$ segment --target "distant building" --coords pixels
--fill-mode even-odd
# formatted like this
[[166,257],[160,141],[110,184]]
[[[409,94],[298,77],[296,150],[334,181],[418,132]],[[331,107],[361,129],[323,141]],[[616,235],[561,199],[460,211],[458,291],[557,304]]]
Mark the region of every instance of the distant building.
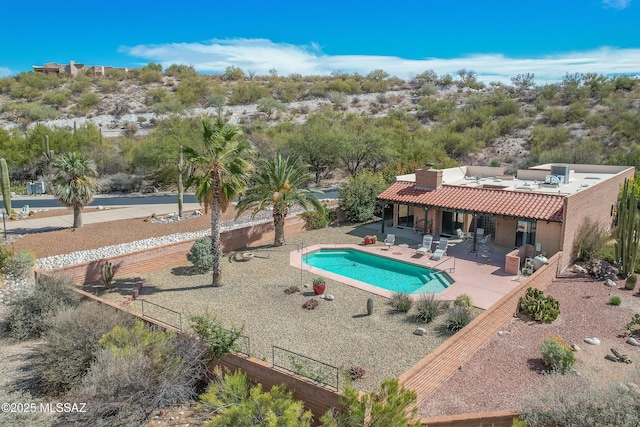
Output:
[[[85,64],[70,61],[69,64],[60,64],[53,62],[47,63],[41,66],[32,66],[34,72],[38,72],[46,74],[65,74],[75,76],[81,72],[90,73],[97,75],[104,76],[108,70],[114,69],[114,67],[97,65],[91,66],[85,66]],[[130,68],[118,68],[127,72]]]

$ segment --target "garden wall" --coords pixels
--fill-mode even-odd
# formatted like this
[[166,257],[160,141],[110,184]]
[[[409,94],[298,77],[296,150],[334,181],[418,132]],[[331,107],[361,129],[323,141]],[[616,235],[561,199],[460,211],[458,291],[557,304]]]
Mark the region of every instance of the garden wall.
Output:
[[[135,276],[165,268],[177,267],[188,264],[186,256],[195,240],[189,240],[183,242],[175,243],[80,264],[75,265],[55,270],[55,272],[70,277],[76,284],[81,285],[92,283],[100,280],[100,270],[103,263],[108,259],[116,268],[116,277],[128,277]],[[273,221],[263,223],[221,233],[221,240],[223,251],[228,252],[272,242],[274,237]],[[305,222],[303,218],[298,216],[285,219],[285,232],[288,237],[304,230]]]
[[289,390],[293,390],[294,398],[305,402],[305,407],[313,412],[316,423],[323,414],[332,408],[340,408],[340,394],[335,390],[313,383],[308,380],[288,372],[271,367],[271,364],[255,358],[244,358],[235,354],[228,354],[219,359],[215,360],[212,364],[213,366],[218,365],[224,368],[228,368],[234,371],[238,369],[244,371],[251,380],[257,383],[261,383],[264,390],[268,390],[275,385],[285,384]]
[[[446,381],[450,377],[487,341],[492,337],[506,324],[510,321],[517,310],[519,298],[525,294],[528,287],[533,287],[543,290],[556,278],[559,272],[559,262],[562,257],[562,251],[550,258],[548,263],[542,267],[490,308],[481,314],[468,325],[437,348],[399,377],[400,383],[417,393],[419,402],[426,398]],[[421,420],[422,424],[431,426],[435,425],[455,427],[463,427],[473,425],[493,425],[497,427],[510,426],[512,422],[504,423],[500,422],[506,413],[464,414],[456,417],[459,421],[454,422],[451,416],[443,417],[426,418]],[[467,418],[474,419],[473,424],[467,424]]]

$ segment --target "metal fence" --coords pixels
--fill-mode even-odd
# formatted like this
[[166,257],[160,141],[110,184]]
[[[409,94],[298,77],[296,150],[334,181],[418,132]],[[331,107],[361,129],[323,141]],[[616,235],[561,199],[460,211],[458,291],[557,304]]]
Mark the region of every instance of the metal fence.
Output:
[[179,312],[157,304],[142,299],[138,299],[141,301],[141,313],[143,317],[145,317],[162,322],[175,327],[182,331],[182,314]]
[[233,351],[242,355],[246,356],[247,358],[250,357],[250,339],[249,337],[244,335],[240,335],[235,342],[234,345]]
[[297,375],[305,377],[322,384],[333,387],[338,391],[339,383],[339,368],[288,350],[276,346],[272,346],[272,363],[274,367],[277,367],[293,373]]

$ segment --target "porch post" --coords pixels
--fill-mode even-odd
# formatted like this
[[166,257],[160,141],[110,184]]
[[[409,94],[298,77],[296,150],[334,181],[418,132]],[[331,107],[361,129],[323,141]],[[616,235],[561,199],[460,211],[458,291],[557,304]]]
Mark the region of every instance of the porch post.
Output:
[[385,224],[385,217],[386,203],[383,203],[382,206],[382,220],[381,233],[384,234],[385,230],[384,228]]
[[474,229],[473,244],[472,252],[475,253],[477,253],[477,212],[473,212],[473,225]]

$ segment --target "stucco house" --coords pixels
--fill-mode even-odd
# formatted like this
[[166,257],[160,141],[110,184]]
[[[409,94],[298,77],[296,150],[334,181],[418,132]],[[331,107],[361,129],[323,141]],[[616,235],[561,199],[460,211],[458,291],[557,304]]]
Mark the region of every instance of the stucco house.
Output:
[[[41,66],[32,66],[34,72],[38,72],[46,74],[65,74],[75,76],[82,72],[88,73],[101,76],[105,76],[108,70],[114,69],[114,67],[97,65],[91,66],[85,66],[85,64],[70,61],[69,64],[60,64],[53,62],[47,63]],[[127,72],[129,68],[119,68]]]
[[397,176],[395,182],[377,197],[378,202],[384,206],[382,226],[413,228],[417,233],[456,236],[458,228],[475,240],[480,229],[484,236],[491,235],[492,244],[509,249],[526,248],[549,257],[562,250],[561,269],[572,262],[572,250],[577,231],[587,217],[607,227],[613,226],[619,189],[624,180],[634,176],[635,168],[626,166],[567,164],[544,164],[517,171],[516,175],[506,175],[502,167],[464,166],[440,170],[428,166],[408,175]]

